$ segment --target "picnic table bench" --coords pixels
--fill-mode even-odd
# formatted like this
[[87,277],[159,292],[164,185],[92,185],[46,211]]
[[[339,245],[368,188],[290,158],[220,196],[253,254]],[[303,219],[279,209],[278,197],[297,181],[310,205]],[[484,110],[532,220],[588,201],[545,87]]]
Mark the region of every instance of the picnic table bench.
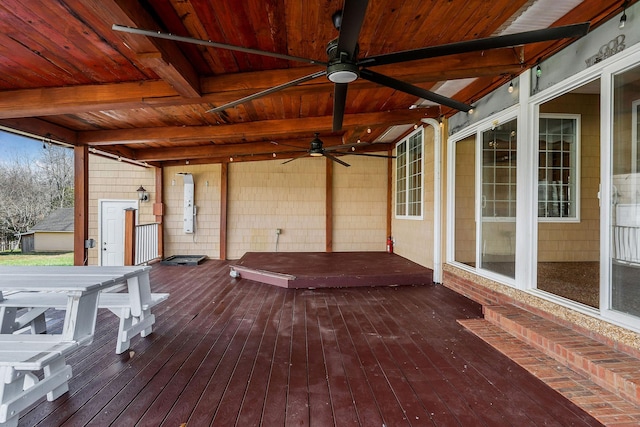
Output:
[[[0,424],[4,427],[14,427],[18,425],[19,414],[44,396],[51,402],[68,391],[68,382],[72,375],[72,368],[65,363],[65,356],[78,347],[78,341],[64,341],[53,335],[31,335],[27,334],[13,335],[0,335]],[[35,373],[42,370],[45,376],[40,380]]]

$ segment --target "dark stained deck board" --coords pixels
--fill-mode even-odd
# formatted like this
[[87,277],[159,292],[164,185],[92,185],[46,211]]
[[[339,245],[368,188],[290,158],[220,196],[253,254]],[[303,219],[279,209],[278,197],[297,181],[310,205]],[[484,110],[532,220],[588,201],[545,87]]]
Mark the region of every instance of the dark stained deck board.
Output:
[[[449,426],[600,425],[596,420],[459,325],[455,319],[481,317],[481,306],[439,285],[302,290],[286,289],[229,277],[229,263],[211,260],[195,267],[154,266],[151,277],[154,292],[171,292],[171,297],[154,310],[157,320],[152,336],[132,339],[131,354],[115,355],[117,316],[101,309],[94,343],[73,353],[69,359],[74,372],[69,392],[54,402],[42,401],[20,419],[19,426],[80,426],[84,425],[195,426],[280,426],[284,425],[335,426]],[[49,327],[61,318],[53,312]]]
[[[149,408],[146,404],[153,393],[143,392],[150,381],[160,382],[159,386],[154,389],[159,392],[181,365],[182,361],[188,356],[197,343],[203,339],[202,329],[200,334],[195,339],[190,332],[197,324],[198,320],[191,315],[186,315],[188,322],[182,329],[172,329],[165,346],[161,348],[159,353],[150,360],[148,364],[144,365],[135,376],[123,374],[118,376],[117,381],[113,381],[110,386],[100,391],[102,393],[106,391],[106,395],[96,394],[92,399],[92,405],[99,407],[107,402],[109,403],[94,414],[89,425],[110,425],[126,406],[132,408],[134,412],[141,407],[144,413],[144,409]],[[172,344],[180,337],[185,337],[178,346]],[[186,305],[199,301],[180,301]],[[72,420],[72,422],[82,424],[86,421]],[[134,417],[136,421],[142,413],[138,412]],[[142,406],[140,404],[140,399],[144,400]],[[123,416],[126,420],[127,412]],[[124,423],[118,425],[128,425]]]
[[285,425],[309,426],[308,386],[307,379],[306,328],[306,322],[305,301],[299,294],[294,296],[291,343],[290,352],[287,396],[285,412]]
[[285,304],[286,296],[286,292],[280,292],[275,294],[276,298],[274,300],[268,317],[254,362],[251,367],[250,377],[247,382],[244,394],[240,402],[241,406],[237,418],[237,425],[242,426],[246,426],[259,425],[262,418],[263,408],[263,403],[269,384],[269,376],[263,374],[270,371],[279,331]]
[[327,378],[327,384],[331,407],[336,420],[340,420],[343,425],[358,425],[358,416],[356,409],[352,403],[352,394],[345,367],[345,363],[341,354],[339,345],[334,328],[332,323],[325,295],[318,294],[313,296],[317,309],[317,318],[319,331],[322,342],[322,356],[324,360]]
[[380,410],[384,425],[409,425],[403,405],[412,407],[415,403],[414,396],[405,389],[402,384],[394,381],[398,376],[395,364],[389,360],[385,348],[377,348],[371,342],[376,332],[370,328],[365,318],[359,319],[355,311],[359,308],[349,303],[341,307],[342,315],[359,357],[359,362],[374,393],[374,397]]
[[326,360],[323,350],[323,342],[319,324],[318,302],[314,295],[305,299],[306,306],[305,311],[307,358],[307,381],[309,405],[309,415],[310,425],[324,425],[328,426],[333,424],[334,415],[331,403]]
[[354,408],[357,412],[360,425],[382,425],[383,421],[380,409],[373,390],[365,374],[364,368],[360,363],[360,357],[358,353],[357,348],[349,331],[337,300],[336,299],[345,291],[341,291],[337,296],[328,295],[326,299],[332,326],[335,332],[344,369],[347,381],[351,391]]
[[[561,398],[560,394],[550,389],[538,378],[528,378],[529,374],[519,366],[515,366],[507,357],[499,358],[487,347],[478,345],[464,330],[451,324],[450,335],[439,339],[444,346],[448,341],[451,346],[452,364],[453,368],[445,368],[444,372],[448,372],[447,381],[451,383],[460,381],[461,377],[459,373],[470,367],[479,373],[479,381],[471,391],[486,387],[486,381],[490,380],[495,385],[484,394],[494,397],[492,407],[501,406],[500,413],[508,420],[522,418],[522,424],[542,425],[572,425],[570,419],[576,419],[576,425],[598,424],[593,418],[569,401]],[[430,309],[440,317],[457,309],[451,300],[444,300],[437,303],[427,299],[398,299],[398,305],[387,302],[389,307],[396,307],[408,301],[424,301]],[[429,339],[428,333],[423,332],[432,324],[423,316],[417,316],[408,324],[423,325],[419,332]],[[521,393],[509,393],[504,390],[511,390],[514,386],[520,388]],[[528,392],[537,395],[537,399],[529,399]],[[478,358],[477,362],[470,365],[468,361]],[[459,340],[450,340],[460,334]],[[461,313],[458,318],[468,317]],[[463,389],[459,385],[458,390]]]
[[[214,367],[209,377],[202,375],[207,381],[200,395],[190,418],[184,419],[180,422],[189,420],[195,425],[209,425],[214,416],[235,367],[236,362],[246,341],[248,333],[254,321],[254,317],[259,311],[261,304],[260,298],[267,293],[259,291],[252,295],[243,297],[234,308],[228,312],[232,316],[217,328],[215,333],[220,334],[207,357],[206,363]],[[195,337],[201,332],[199,325],[195,325],[189,333]],[[202,319],[205,323],[207,319],[205,315]],[[200,372],[195,373],[200,376]]]
[[[272,425],[275,426],[284,425],[286,413],[285,411],[287,399],[287,390],[289,379],[290,352],[292,343],[292,335],[294,304],[294,298],[297,292],[286,292],[285,302],[279,324],[270,368],[268,372],[268,385],[262,407],[262,414],[261,423],[266,426]],[[279,292],[283,291],[278,289]]]
[[[238,327],[237,322],[232,322],[237,309],[241,309],[242,297],[238,294],[237,297],[226,304],[216,304],[223,309],[209,319],[217,333],[211,331],[204,335],[205,339],[199,346],[197,354],[192,357],[183,375],[187,381],[183,388],[179,393],[170,411],[162,422],[168,425],[179,425],[187,421],[215,373],[219,363]],[[203,320],[206,324],[207,316],[202,316]],[[193,333],[198,333],[196,328]]]

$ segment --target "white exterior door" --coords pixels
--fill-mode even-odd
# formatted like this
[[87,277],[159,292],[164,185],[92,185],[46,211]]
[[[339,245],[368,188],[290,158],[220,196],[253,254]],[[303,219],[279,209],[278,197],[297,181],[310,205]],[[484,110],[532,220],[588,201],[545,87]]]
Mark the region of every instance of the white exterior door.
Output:
[[138,209],[138,202],[135,200],[104,200],[99,202],[100,222],[100,248],[99,265],[106,266],[120,266],[124,265],[124,231],[125,209],[130,208]]

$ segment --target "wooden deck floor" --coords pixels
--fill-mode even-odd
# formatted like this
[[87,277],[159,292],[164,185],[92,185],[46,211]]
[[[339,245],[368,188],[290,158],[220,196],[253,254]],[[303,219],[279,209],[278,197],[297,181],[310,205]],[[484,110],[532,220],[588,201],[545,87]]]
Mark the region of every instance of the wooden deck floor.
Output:
[[[481,306],[439,285],[304,290],[275,287],[256,282],[231,279],[227,262],[210,260],[196,267],[154,265],[152,272],[152,290],[171,293],[170,299],[156,307],[157,325],[151,337],[133,339],[130,353],[115,355],[116,315],[100,310],[95,341],[68,358],[74,372],[69,393],[53,402],[43,401],[21,417],[19,426],[180,426],[185,422],[189,427],[214,426],[438,426],[586,426],[602,424],[458,324],[455,320],[481,317]],[[53,313],[48,325],[53,327],[60,318]]]

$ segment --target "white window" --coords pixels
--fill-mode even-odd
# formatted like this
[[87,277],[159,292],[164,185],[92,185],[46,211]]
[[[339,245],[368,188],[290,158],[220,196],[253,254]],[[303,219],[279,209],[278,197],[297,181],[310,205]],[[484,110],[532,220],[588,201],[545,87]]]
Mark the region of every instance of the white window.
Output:
[[541,114],[539,121],[539,148],[538,171],[538,216],[540,220],[553,221],[569,220],[574,221],[578,219],[579,205],[579,187],[576,183],[580,182],[578,162],[579,155],[580,116],[563,114]]
[[396,145],[396,203],[395,212],[397,218],[405,218],[422,219],[422,207],[423,167],[423,134],[422,129],[419,129],[407,137]]

